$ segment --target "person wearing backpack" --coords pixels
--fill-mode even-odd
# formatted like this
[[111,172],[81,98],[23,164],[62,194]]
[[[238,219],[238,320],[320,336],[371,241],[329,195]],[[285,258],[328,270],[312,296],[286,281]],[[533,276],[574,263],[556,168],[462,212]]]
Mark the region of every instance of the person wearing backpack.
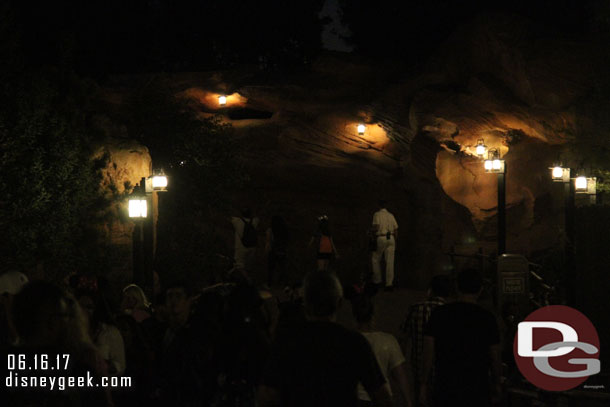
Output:
[[235,239],[234,264],[235,268],[248,271],[251,267],[257,245],[258,235],[257,228],[259,223],[259,219],[252,216],[252,211],[249,209],[243,209],[240,217],[232,217],[231,221],[233,225],[235,233]]
[[327,271],[331,257],[337,258],[338,254],[332,238],[330,224],[327,216],[323,215],[318,218],[318,227],[316,231],[309,242],[310,247],[312,243],[317,242],[317,269]]

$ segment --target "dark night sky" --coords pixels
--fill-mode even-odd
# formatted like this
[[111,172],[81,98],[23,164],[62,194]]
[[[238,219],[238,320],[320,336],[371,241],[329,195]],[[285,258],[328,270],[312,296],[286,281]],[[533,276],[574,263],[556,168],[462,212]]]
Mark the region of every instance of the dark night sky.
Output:
[[[574,1],[570,0],[520,0],[493,2],[477,0],[453,1],[439,0],[398,2],[387,0],[314,0],[289,2],[278,0],[245,1],[237,0],[214,1],[124,0],[57,1],[4,0],[0,13],[3,23],[0,28],[15,34],[27,68],[46,64],[67,64],[84,73],[98,73],[162,71],[189,71],[230,68],[245,64],[258,64],[262,59],[275,68],[305,64],[323,48],[345,51],[352,50],[365,54],[406,61],[410,58],[421,58],[445,40],[458,26],[469,23],[477,14],[491,12],[518,14],[540,26],[551,35],[580,36],[607,28],[610,14],[610,2],[599,0]],[[350,44],[337,36],[353,33]]]

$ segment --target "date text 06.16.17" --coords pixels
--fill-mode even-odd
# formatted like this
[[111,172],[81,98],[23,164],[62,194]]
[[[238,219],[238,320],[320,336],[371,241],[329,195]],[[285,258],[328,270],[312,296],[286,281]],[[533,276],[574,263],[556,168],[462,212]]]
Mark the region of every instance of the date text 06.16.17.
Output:
[[44,371],[55,370],[67,370],[68,368],[70,356],[69,354],[58,354],[54,355],[42,354],[33,354],[28,355],[24,354],[9,354],[7,360],[8,364],[7,368],[12,371],[17,370],[17,371],[40,370]]

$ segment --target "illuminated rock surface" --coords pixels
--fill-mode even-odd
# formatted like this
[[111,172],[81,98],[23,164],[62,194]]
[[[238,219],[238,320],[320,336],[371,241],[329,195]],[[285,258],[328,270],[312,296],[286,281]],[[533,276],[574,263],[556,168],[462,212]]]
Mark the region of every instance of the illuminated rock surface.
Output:
[[[344,268],[363,271],[368,263],[365,234],[379,198],[387,198],[400,226],[397,262],[397,278],[407,284],[423,284],[429,275],[447,268],[449,258],[440,255],[454,246],[469,254],[482,247],[487,254],[496,250],[496,176],[483,172],[483,164],[474,155],[474,145],[483,137],[487,146],[498,148],[507,163],[508,251],[528,254],[557,245],[561,238],[560,195],[549,179],[548,167],[556,160],[564,143],[576,141],[581,134],[599,131],[601,124],[596,122],[585,101],[604,58],[591,46],[533,35],[534,28],[506,17],[489,17],[456,32],[444,46],[436,52],[419,75],[404,74],[402,68],[384,64],[365,63],[334,55],[326,55],[313,64],[312,72],[262,78],[256,74],[218,73],[176,74],[170,80],[177,96],[189,99],[192,107],[204,116],[220,114],[235,127],[252,180],[247,190],[235,192],[234,202],[249,202],[263,220],[263,228],[275,212],[283,214],[293,229],[299,249],[296,261],[308,266],[313,255],[304,249],[319,214],[329,215]],[[218,107],[218,95],[227,94],[227,107]],[[364,136],[357,134],[356,125],[363,121],[367,126]],[[226,224],[226,239],[232,241]]]

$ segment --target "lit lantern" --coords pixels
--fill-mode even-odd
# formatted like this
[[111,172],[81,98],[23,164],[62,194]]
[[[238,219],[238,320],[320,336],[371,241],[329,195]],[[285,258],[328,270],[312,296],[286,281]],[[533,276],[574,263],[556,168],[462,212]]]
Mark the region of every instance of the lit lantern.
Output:
[[129,218],[147,218],[147,200],[139,196],[134,196],[129,199]]
[[560,165],[556,165],[556,166],[550,168],[551,170],[552,180],[555,182],[569,182],[570,178],[570,168],[565,168]]
[[152,185],[154,190],[162,190],[166,188],[168,184],[167,176],[163,175],[154,175],[152,179]]
[[562,179],[563,177],[563,168],[557,166],[552,169],[552,178],[555,179]]
[[584,176],[578,176],[575,180],[575,188],[576,192],[586,192],[588,188],[588,179]]
[[481,158],[484,156],[487,150],[487,146],[484,143],[484,139],[479,139],[476,146],[475,150],[477,155]]
[[167,189],[168,183],[168,178],[165,174],[163,170],[159,170],[152,178],[152,189],[155,191],[164,191]]
[[488,151],[488,159],[484,161],[484,168],[486,172],[499,173],[504,173],[505,167],[505,161],[500,159],[500,155],[498,150],[494,148]]
[[358,124],[357,129],[359,135],[364,135],[366,127],[364,124]]
[[162,170],[158,170],[154,172],[154,175],[148,177],[145,181],[145,193],[159,192],[166,191],[168,184],[168,178]]
[[225,106],[227,101],[227,99],[225,95],[220,95],[218,98],[220,107],[221,106]]

